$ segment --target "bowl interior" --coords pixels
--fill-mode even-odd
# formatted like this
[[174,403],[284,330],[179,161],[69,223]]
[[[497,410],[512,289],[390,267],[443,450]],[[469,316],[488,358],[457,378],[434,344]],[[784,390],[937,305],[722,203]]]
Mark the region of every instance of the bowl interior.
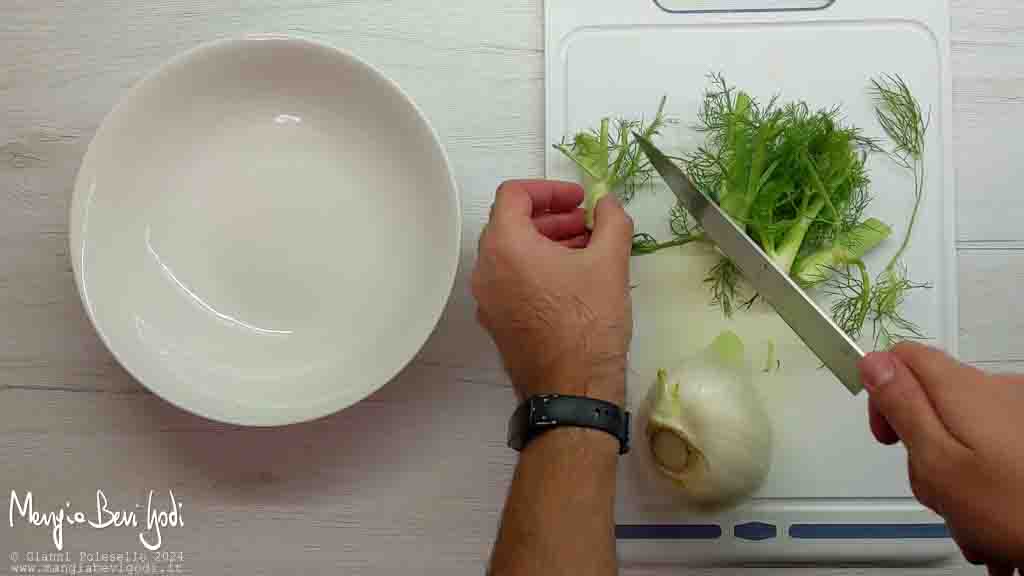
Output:
[[445,155],[428,123],[396,86],[364,63],[332,48],[293,39],[265,38],[217,42],[181,55],[139,84],[107,118],[89,149],[77,180],[71,218],[72,258],[81,295],[98,332],[122,364],[150,389],[183,408],[217,420],[256,425],[282,424],[319,417],[357,402],[387,382],[416,354],[435,325],[449,295],[457,265],[460,223],[458,198]]

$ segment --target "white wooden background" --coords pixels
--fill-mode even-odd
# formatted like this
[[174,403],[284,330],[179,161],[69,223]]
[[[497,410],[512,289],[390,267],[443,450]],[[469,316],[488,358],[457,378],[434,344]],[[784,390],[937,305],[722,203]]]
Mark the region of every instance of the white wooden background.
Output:
[[[187,574],[481,574],[490,548],[515,456],[503,447],[504,426],[514,401],[488,340],[475,325],[466,279],[475,255],[475,241],[495,187],[504,178],[543,175],[543,122],[542,0],[379,0],[1,0],[0,5],[0,493],[6,506],[10,490],[34,492],[37,509],[52,510],[70,499],[73,510],[94,508],[95,490],[102,488],[114,507],[131,508],[150,490],[173,490],[184,506],[185,527],[164,530],[164,550],[182,552]],[[257,32],[287,33],[324,41],[355,51],[402,84],[431,117],[449,150],[463,194],[467,222],[460,279],[443,323],[416,363],[370,400],[341,414],[307,425],[277,430],[246,430],[209,423],[181,412],[149,394],[118,367],[92,331],[74,289],[66,245],[67,211],[76,170],[93,132],[123,91],[163,60],[204,40]],[[953,44],[963,358],[992,370],[1024,370],[1024,318],[1016,298],[1024,278],[1024,194],[1017,136],[1024,131],[1024,4],[1016,0],[953,0]],[[65,535],[67,550],[76,551],[139,550],[135,530],[70,528]],[[9,554],[51,549],[46,531],[0,520],[0,572],[6,571]],[[978,573],[958,563],[944,568],[891,570],[860,568],[749,569],[748,574]],[[629,574],[685,573],[679,569],[627,568]]]

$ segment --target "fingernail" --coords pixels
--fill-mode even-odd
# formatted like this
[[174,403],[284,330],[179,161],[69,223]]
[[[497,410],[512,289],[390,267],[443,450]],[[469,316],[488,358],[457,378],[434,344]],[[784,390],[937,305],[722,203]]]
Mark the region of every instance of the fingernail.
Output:
[[895,365],[889,353],[883,352],[869,354],[865,359],[861,361],[860,366],[862,381],[865,387],[870,393],[874,393],[887,384],[894,378],[896,370]]

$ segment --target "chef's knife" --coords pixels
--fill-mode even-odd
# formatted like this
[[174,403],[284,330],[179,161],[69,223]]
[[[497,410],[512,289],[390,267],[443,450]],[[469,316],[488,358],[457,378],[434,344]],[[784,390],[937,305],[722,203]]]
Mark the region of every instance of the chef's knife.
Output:
[[804,342],[854,395],[863,390],[857,364],[865,355],[858,345],[825,314],[816,305],[794,281],[774,264],[758,245],[723,212],[718,205],[697,189],[682,170],[644,137],[635,134],[648,159],[687,210],[700,224],[705,233],[740,270],[756,291],[769,302],[782,318]]

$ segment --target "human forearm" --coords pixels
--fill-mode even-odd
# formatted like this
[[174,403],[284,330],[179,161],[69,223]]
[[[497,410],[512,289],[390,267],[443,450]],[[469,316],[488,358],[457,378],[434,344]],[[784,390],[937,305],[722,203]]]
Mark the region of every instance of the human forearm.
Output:
[[489,572],[493,576],[523,575],[538,576],[574,574],[613,575],[617,571],[613,520],[618,444],[615,438],[604,432],[584,429],[562,428],[545,433],[533,441],[521,454],[505,509]]
[[[596,206],[594,231],[588,232],[580,207],[585,191],[576,184],[545,181],[510,181],[500,187],[479,244],[479,258],[472,277],[472,289],[479,306],[477,319],[493,338],[521,402],[542,395],[578,396],[623,406],[625,394],[626,357],[630,346],[632,322],[629,283],[629,258],[633,234],[632,220],[611,195]],[[545,431],[522,449],[492,558],[491,575],[611,575],[617,573],[613,516],[619,441],[607,432],[565,426]]]

